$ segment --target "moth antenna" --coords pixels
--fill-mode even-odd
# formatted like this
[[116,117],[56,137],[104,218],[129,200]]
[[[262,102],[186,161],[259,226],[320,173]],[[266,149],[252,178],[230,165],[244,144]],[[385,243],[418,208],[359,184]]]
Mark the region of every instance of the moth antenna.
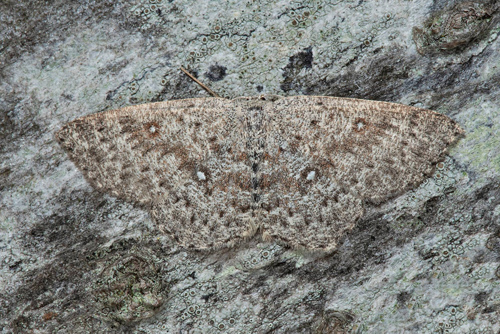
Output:
[[210,94],[214,97],[220,98],[220,96],[213,91],[208,87],[201,82],[185,69],[181,66],[180,69],[190,78],[198,84]]

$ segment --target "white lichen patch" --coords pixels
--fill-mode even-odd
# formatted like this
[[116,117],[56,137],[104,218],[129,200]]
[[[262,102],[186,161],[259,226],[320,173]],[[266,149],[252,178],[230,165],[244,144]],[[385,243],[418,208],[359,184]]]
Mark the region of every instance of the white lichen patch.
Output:
[[[388,47],[396,42],[407,44],[411,43],[408,25],[415,24],[413,17],[416,13],[423,12],[425,5],[408,2],[399,3],[389,2],[375,3],[365,2],[360,6],[355,6],[355,1],[342,1],[336,4],[326,1],[304,2],[273,2],[245,3],[244,7],[236,5],[240,2],[225,2],[224,8],[212,7],[200,8],[200,4],[187,1],[175,4],[165,0],[152,4],[148,1],[142,1],[130,7],[130,12],[142,21],[141,29],[145,31],[154,27],[161,28],[165,26],[164,15],[175,8],[177,15],[175,19],[184,36],[190,40],[189,45],[173,53],[172,65],[200,67],[204,73],[212,64],[219,64],[229,69],[227,79],[212,83],[216,90],[224,96],[237,96],[254,91],[258,85],[267,93],[279,93],[281,76],[280,69],[287,66],[288,58],[314,44],[315,51],[315,67],[309,70],[314,77],[335,75],[349,62],[359,57],[359,47],[367,51],[382,47]],[[168,82],[174,73],[167,72],[164,79]],[[346,19],[357,24],[344,24]],[[238,68],[237,74],[232,72],[231,68]],[[244,34],[248,31],[253,31],[250,35]]]
[[[420,236],[413,244],[409,244],[400,249],[382,266],[374,271],[366,272],[366,279],[358,286],[344,284],[329,297],[328,309],[351,312],[364,315],[351,324],[351,330],[367,330],[377,332],[385,332],[390,325],[391,330],[404,330],[409,322],[416,321],[422,323],[421,332],[430,333],[439,332],[445,329],[461,333],[480,327],[492,333],[498,328],[485,317],[478,316],[477,323],[473,325],[470,318],[473,311],[469,298],[471,294],[479,294],[495,287],[489,298],[493,301],[499,293],[497,290],[500,284],[494,274],[499,263],[475,263],[474,258],[478,253],[478,247],[486,242],[489,235],[481,234],[470,237],[463,236],[450,228],[445,228],[438,234],[431,232]],[[439,288],[435,288],[435,283],[439,283]]]

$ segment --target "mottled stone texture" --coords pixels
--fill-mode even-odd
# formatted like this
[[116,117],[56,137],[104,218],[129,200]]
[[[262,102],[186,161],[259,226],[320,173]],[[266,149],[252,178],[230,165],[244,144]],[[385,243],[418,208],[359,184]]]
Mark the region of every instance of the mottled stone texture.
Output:
[[[3,333],[230,333],[498,333],[500,312],[500,78],[499,9],[496,1],[285,1],[225,2],[140,0],[126,2],[61,0],[48,3],[37,1],[1,1],[0,10],[0,328]],[[349,233],[339,239],[336,251],[310,252],[252,238],[228,249],[188,252],[160,233],[146,210],[93,189],[54,138],[57,130],[78,117],[137,104],[208,96],[178,69],[183,65],[220,95],[231,98],[261,94],[338,96],[393,102],[434,110],[456,120],[466,133],[443,161],[434,165],[435,173],[418,187],[380,204],[367,202],[365,215]]]

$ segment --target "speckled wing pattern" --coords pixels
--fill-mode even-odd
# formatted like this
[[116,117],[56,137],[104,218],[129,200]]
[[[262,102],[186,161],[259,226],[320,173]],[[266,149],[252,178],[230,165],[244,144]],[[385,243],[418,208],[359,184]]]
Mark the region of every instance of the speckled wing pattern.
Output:
[[432,174],[435,164],[443,159],[449,145],[456,141],[463,131],[454,121],[445,116],[429,110],[392,103],[355,99],[315,96],[297,96],[278,99],[275,103],[267,105],[264,111],[268,119],[267,128],[266,153],[262,160],[261,184],[266,197],[263,206],[262,228],[265,236],[283,240],[292,245],[316,249],[332,249],[345,232],[351,230],[364,212],[363,203],[367,201],[378,204],[420,184],[423,180]]
[[113,195],[148,207],[161,230],[169,234],[182,245],[187,247],[206,248],[232,244],[254,232],[248,221],[252,206],[252,193],[250,185],[251,169],[248,165],[247,150],[244,143],[247,133],[242,115],[236,113],[230,100],[206,98],[200,98],[140,105],[83,117],[67,124],[58,132],[57,137],[89,181],[95,188]]
[[316,96],[299,96],[293,97],[261,96],[229,100],[218,98],[187,99],[134,106],[83,117],[67,124],[57,134],[57,138],[86,177],[95,188],[148,207],[160,228],[184,247],[199,249],[230,246],[260,231],[265,239],[277,239],[296,247],[326,250],[335,248],[340,238],[351,229],[364,212],[364,202],[380,203],[418,185],[433,172],[433,166],[444,158],[447,148],[464,132],[452,119],[429,110],[383,102]]

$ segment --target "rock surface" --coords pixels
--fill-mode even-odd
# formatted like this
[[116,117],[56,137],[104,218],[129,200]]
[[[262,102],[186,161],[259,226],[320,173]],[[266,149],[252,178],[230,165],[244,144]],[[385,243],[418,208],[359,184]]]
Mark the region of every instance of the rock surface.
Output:
[[[496,1],[393,1],[232,1],[216,2],[149,0],[122,2],[57,0],[49,3],[23,0],[0,3],[0,328],[3,333],[453,333],[500,333],[500,77],[500,7]],[[456,120],[467,133],[423,185],[377,207],[373,207],[332,253],[312,253],[254,239],[233,248],[207,252],[185,251],[159,232],[146,211],[92,189],[55,140],[54,133],[66,123],[82,115],[142,103],[203,96],[207,93],[178,70],[183,65],[220,95],[230,97],[264,94],[295,95],[325,95],[395,102],[436,110]]]

